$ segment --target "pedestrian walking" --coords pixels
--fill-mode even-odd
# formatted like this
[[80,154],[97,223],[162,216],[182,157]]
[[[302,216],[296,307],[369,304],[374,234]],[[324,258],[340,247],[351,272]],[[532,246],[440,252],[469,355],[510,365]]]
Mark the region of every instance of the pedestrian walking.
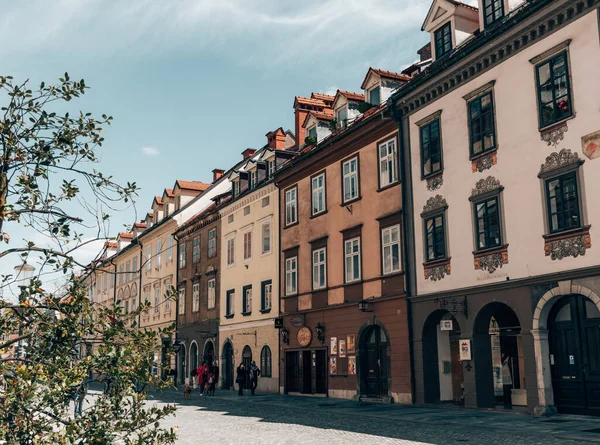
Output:
[[502,357],[502,370],[503,392],[503,400],[505,409],[512,409],[512,388],[513,382],[512,378],[511,361],[510,356],[503,352]]
[[238,383],[238,396],[243,396],[243,392],[245,384],[245,382],[247,374],[247,369],[246,371],[243,361],[238,367],[236,371],[237,373],[236,379],[236,383]]
[[211,395],[214,396],[215,394],[215,387],[216,383],[215,382],[216,378],[215,378],[214,374],[210,374],[208,380],[208,395],[211,396]]
[[217,383],[218,385],[219,374],[219,370],[218,361],[214,361],[213,364],[213,368],[212,372],[214,377],[214,386],[216,389]]
[[260,369],[256,365],[255,361],[252,361],[249,373],[250,373],[251,393],[253,395],[255,395],[255,391],[258,385],[258,379],[261,373]]
[[74,417],[79,417],[82,415],[83,405],[87,391],[87,381],[83,380],[78,386],[75,392],[74,397],[74,405],[75,403],[74,412]]
[[197,369],[198,381],[199,385],[199,389],[201,393],[200,396],[203,396],[206,390],[205,386],[207,382],[208,378],[208,368],[205,361],[203,361]]

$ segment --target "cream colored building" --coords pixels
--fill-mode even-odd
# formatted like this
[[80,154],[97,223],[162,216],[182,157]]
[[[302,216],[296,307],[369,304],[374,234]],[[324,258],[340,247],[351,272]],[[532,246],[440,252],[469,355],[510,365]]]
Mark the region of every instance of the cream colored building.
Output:
[[274,326],[274,319],[279,315],[279,287],[278,190],[272,180],[272,172],[292,154],[286,151],[286,136],[281,128],[268,134],[269,144],[256,152],[250,149],[244,152],[244,162],[231,172],[229,178],[232,183],[233,194],[230,204],[221,208],[221,266],[219,339],[221,344],[221,367],[223,387],[232,387],[236,368],[243,360],[247,367],[253,360],[263,373],[259,381],[258,392],[279,392],[279,332]]

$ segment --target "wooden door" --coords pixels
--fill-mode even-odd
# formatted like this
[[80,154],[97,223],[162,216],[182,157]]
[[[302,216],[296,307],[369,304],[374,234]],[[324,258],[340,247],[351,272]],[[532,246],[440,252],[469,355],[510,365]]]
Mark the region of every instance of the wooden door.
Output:
[[232,388],[234,380],[233,377],[234,372],[233,367],[233,350],[231,344],[227,342],[224,347],[223,362],[223,388],[228,389]]
[[314,350],[315,358],[315,393],[320,394],[327,394],[327,380],[328,376],[327,371],[327,354],[326,350]]
[[299,382],[300,378],[300,374],[299,351],[286,351],[285,358],[285,389],[286,393],[293,392],[300,392],[300,386]]

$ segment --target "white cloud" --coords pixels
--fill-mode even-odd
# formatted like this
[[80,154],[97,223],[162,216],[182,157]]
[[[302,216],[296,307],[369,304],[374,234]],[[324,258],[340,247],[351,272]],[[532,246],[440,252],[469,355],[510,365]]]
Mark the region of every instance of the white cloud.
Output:
[[155,157],[159,155],[161,153],[160,152],[156,147],[148,146],[143,146],[145,147],[141,147],[140,150],[143,154],[149,157]]
[[338,89],[339,88],[331,86],[333,87],[327,87],[322,93],[327,95],[334,96],[337,92]]

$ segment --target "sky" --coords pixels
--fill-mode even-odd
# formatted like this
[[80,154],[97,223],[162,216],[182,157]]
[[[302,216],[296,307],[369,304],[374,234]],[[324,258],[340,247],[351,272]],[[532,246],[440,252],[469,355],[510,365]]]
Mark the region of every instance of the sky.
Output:
[[[113,124],[107,129],[97,168],[121,182],[135,181],[141,189],[136,206],[138,216],[149,210],[153,197],[172,187],[176,179],[211,182],[213,168],[227,169],[241,159],[241,152],[247,148],[259,148],[266,143],[266,133],[279,127],[294,129],[292,104],[296,95],[309,96],[311,92],[334,93],[338,88],[357,92],[369,66],[398,72],[418,59],[416,52],[430,37],[420,29],[430,5],[430,0],[180,0],[0,0],[0,42],[0,72],[19,80],[30,79],[34,84],[55,82],[66,71],[74,78],[83,78],[91,88],[83,98],[69,104],[71,110],[113,115]],[[111,231],[114,236],[137,218],[133,208],[112,215]],[[5,261],[0,266],[0,274],[15,266]],[[89,246],[84,255],[93,255],[97,246]]]

